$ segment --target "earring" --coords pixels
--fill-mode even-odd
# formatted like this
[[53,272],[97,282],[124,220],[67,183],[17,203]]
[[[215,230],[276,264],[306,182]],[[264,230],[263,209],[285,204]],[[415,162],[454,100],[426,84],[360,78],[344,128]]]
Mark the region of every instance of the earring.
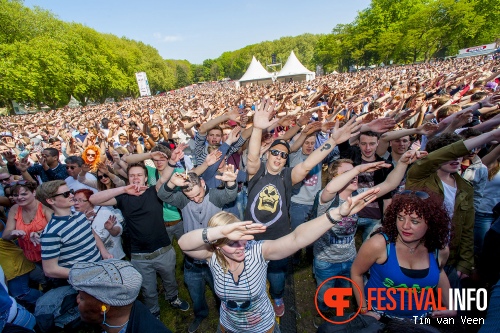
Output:
[[107,307],[104,305],[102,305],[101,308],[102,312],[106,312],[107,311]]

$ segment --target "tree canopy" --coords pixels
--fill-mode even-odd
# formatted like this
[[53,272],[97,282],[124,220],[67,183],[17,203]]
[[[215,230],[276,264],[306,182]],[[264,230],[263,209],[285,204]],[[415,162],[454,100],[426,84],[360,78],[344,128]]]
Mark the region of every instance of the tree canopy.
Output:
[[40,104],[44,103],[52,107],[59,107],[68,104],[71,94],[84,104],[90,101],[102,102],[108,97],[120,98],[128,96],[137,97],[139,93],[134,73],[146,71],[152,93],[180,88],[196,82],[219,80],[226,77],[238,79],[243,75],[254,55],[265,65],[271,63],[271,55],[275,53],[278,62],[284,63],[292,50],[306,67],[313,70],[318,63],[327,71],[345,71],[352,65],[369,65],[384,62],[407,63],[456,54],[460,48],[492,42],[500,36],[500,1],[493,0],[373,0],[368,8],[360,11],[352,23],[336,25],[329,34],[317,35],[305,34],[246,46],[238,50],[225,52],[215,59],[207,59],[201,64],[192,64],[186,60],[163,59],[155,48],[137,41],[98,32],[82,24],[62,22],[49,11],[36,7],[32,9],[25,6],[21,0],[0,0],[0,92],[0,106],[10,106],[10,100]]

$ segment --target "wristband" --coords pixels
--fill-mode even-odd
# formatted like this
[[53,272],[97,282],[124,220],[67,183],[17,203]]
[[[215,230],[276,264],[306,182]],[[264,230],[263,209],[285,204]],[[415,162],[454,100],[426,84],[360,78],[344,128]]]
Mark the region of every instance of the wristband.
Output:
[[365,307],[361,307],[360,309],[360,313],[363,314],[367,313],[368,311],[366,305]]
[[202,238],[204,242],[204,243],[209,244],[213,244],[217,241],[215,240],[210,242],[208,239],[207,235],[208,231],[207,227],[206,229],[205,227],[202,232]]
[[341,220],[336,220],[330,215],[330,211],[332,210],[328,210],[325,215],[326,215],[326,216],[330,222],[331,224],[336,225],[341,222],[343,221]]
[[170,162],[169,160],[168,165],[169,166],[173,168],[176,168],[176,164],[173,164],[173,166]]

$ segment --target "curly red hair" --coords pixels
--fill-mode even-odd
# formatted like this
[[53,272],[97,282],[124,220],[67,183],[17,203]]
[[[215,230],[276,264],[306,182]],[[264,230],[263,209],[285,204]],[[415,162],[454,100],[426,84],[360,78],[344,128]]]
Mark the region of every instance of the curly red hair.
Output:
[[381,231],[385,233],[391,242],[395,242],[398,235],[397,224],[397,215],[403,212],[408,214],[415,213],[419,218],[423,218],[427,224],[428,229],[423,239],[425,246],[429,252],[433,252],[437,249],[443,249],[448,245],[450,237],[450,232],[451,220],[444,206],[443,200],[435,193],[427,190],[423,190],[430,196],[426,199],[422,199],[414,194],[399,194],[394,196],[391,203],[385,211]]
[[[94,145],[90,145],[83,150],[82,157],[83,159],[86,164],[89,164],[92,172],[96,172],[98,168],[98,164],[100,163],[101,159],[101,151],[99,147]],[[96,153],[95,160],[91,163],[89,163],[87,157],[87,153],[90,149]]]

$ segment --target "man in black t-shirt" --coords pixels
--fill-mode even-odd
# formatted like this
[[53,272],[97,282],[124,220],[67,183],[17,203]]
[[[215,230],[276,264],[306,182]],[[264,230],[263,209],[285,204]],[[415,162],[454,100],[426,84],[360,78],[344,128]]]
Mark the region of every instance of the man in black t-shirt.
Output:
[[160,274],[165,292],[165,297],[172,307],[185,311],[189,310],[189,304],[178,297],[178,288],[175,276],[176,255],[164,226],[163,217],[163,203],[157,196],[157,191],[166,180],[172,175],[173,167],[167,166],[170,170],[165,170],[155,186],[149,187],[145,186],[147,179],[147,168],[141,164],[131,164],[128,169],[128,176],[130,185],[99,192],[90,197],[90,201],[96,205],[108,205],[117,206],[123,214],[125,223],[125,234],[129,237],[131,250],[131,263],[143,276],[142,291],[145,304],[154,315],[158,317],[160,312],[157,289],[156,273]]
[[[355,118],[340,129],[336,123],[335,129],[330,138],[320,147],[309,155],[307,159],[292,168],[286,168],[285,166],[290,150],[289,144],[284,140],[275,140],[271,145],[267,153],[267,163],[261,163],[260,154],[262,132],[276,124],[277,120],[268,120],[274,109],[274,100],[262,100],[254,116],[254,124],[249,144],[247,168],[248,178],[248,203],[245,212],[245,220],[252,220],[257,223],[261,223],[267,226],[266,232],[255,236],[257,240],[273,240],[290,233],[289,205],[293,186],[301,183],[311,170],[317,165],[333,150],[336,145],[349,139],[352,132],[356,131]],[[285,282],[285,276],[288,259],[269,262],[267,274],[270,285],[269,293],[274,301],[273,305],[276,316],[282,316],[284,312],[283,298]]]

